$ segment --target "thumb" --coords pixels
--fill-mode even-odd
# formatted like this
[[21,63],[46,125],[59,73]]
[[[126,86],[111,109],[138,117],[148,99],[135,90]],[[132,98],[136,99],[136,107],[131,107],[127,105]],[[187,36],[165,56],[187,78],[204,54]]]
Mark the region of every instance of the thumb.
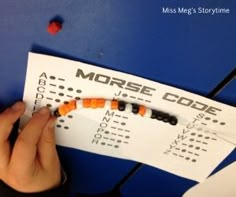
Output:
[[51,167],[52,166],[59,165],[59,160],[56,148],[55,132],[54,127],[56,119],[55,117],[50,117],[49,121],[47,123],[44,128],[39,141],[38,146],[38,150],[40,161],[43,167],[47,169]]

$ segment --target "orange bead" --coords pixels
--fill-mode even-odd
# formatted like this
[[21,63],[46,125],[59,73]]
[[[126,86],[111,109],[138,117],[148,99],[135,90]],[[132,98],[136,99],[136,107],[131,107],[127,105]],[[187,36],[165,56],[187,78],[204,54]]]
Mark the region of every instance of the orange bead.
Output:
[[75,109],[76,109],[76,103],[73,99],[73,101],[70,101],[70,102],[59,107],[58,111],[60,115],[64,115],[63,116],[72,111]]
[[97,99],[97,107],[102,108],[105,106],[105,99]]
[[83,107],[85,108],[89,108],[91,105],[91,99],[83,99]]
[[142,105],[139,107],[139,112],[138,112],[141,116],[145,116],[144,115],[146,111],[146,107]]
[[58,109],[59,114],[62,116],[66,115],[67,114],[69,110],[68,109],[64,104],[62,107],[61,105]]
[[118,101],[114,100],[112,100],[111,103],[111,109],[113,110],[118,109]]
[[77,101],[73,100],[71,101],[67,104],[69,107],[71,111],[75,109],[76,109],[76,102]]
[[93,109],[97,108],[97,99],[93,98],[92,97],[90,104],[91,108],[93,108]]

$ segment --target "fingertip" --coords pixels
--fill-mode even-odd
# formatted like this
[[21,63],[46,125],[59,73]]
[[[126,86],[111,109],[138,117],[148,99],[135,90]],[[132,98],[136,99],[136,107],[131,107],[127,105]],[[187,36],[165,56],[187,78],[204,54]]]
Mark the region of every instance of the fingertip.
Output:
[[25,106],[24,102],[19,101],[17,102],[11,106],[5,109],[0,115],[0,121],[4,121],[0,124],[6,123],[8,123],[12,124],[23,114],[25,110]]
[[46,115],[50,113],[50,111],[47,107],[43,107],[39,109],[41,110],[38,111],[38,114],[42,115]]
[[36,117],[34,116],[39,117],[48,117],[49,119],[50,111],[47,107],[41,107],[39,110],[33,113],[33,117]]
[[13,104],[11,108],[12,110],[18,112],[16,111],[21,111],[25,110],[25,103],[20,101],[16,102],[14,105]]

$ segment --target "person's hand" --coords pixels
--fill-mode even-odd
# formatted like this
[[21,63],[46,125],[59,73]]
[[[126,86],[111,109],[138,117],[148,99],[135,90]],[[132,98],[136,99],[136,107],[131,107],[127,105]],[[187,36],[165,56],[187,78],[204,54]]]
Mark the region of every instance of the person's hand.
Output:
[[22,102],[18,102],[11,107],[5,110],[0,116],[0,179],[11,187],[20,192],[29,193],[45,191],[53,188],[59,186],[61,178],[60,164],[55,144],[54,127],[55,118],[51,116],[49,110],[45,107],[40,109],[29,121],[22,130],[16,140],[14,147],[11,147],[8,139],[14,124],[24,112],[25,108],[25,104]]

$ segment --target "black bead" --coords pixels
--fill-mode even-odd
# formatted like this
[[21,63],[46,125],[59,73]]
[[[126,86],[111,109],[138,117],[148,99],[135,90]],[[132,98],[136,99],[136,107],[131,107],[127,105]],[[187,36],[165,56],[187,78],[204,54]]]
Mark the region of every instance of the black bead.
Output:
[[156,110],[152,110],[151,118],[154,119],[158,118],[157,117],[158,112]]
[[126,106],[126,103],[123,101],[118,101],[118,110],[120,111],[124,111]]
[[176,125],[178,123],[178,119],[174,116],[170,116],[169,124],[170,123],[172,125]]
[[61,116],[58,110],[58,109],[54,111],[54,116],[56,117],[60,117]]
[[163,120],[164,116],[164,113],[159,111],[158,110],[156,119],[159,120]]
[[139,105],[137,104],[132,104],[132,113],[137,114],[139,111]]
[[163,122],[169,122],[170,120],[170,115],[167,113],[163,113]]

